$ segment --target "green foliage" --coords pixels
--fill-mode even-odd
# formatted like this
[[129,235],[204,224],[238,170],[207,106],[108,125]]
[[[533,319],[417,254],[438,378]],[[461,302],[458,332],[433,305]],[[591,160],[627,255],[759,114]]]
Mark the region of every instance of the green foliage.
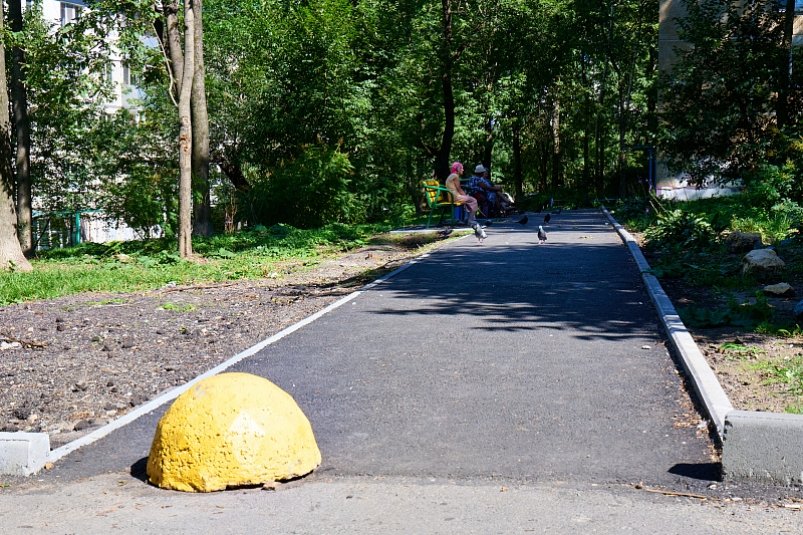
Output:
[[684,249],[691,247],[698,248],[706,247],[715,241],[716,235],[712,227],[704,217],[679,209],[674,209],[659,214],[656,223],[645,231],[645,236],[651,247],[659,247],[666,246]]
[[311,147],[298,158],[277,169],[275,174],[260,182],[249,192],[246,203],[250,208],[252,221],[267,224],[282,222],[304,228],[320,227],[328,223],[344,221],[356,222],[364,219],[364,214],[360,214],[361,205],[355,195],[350,191],[352,167],[346,155],[336,150],[330,150],[320,147]]
[[706,328],[719,327],[729,325],[752,329],[759,325],[770,321],[773,316],[773,310],[766,298],[761,292],[757,292],[754,298],[746,301],[731,299],[726,307],[713,309],[700,307],[679,307],[678,312],[683,322],[691,327]]
[[711,176],[725,183],[755,170],[767,159],[778,158],[782,140],[774,120],[779,79],[779,59],[783,57],[783,18],[777,15],[776,2],[769,0],[746,3],[731,0],[686,1],[687,17],[679,20],[680,37],[692,45],[678,54],[678,62],[665,82],[662,139],[662,146],[673,168],[690,173],[696,183],[702,183]]

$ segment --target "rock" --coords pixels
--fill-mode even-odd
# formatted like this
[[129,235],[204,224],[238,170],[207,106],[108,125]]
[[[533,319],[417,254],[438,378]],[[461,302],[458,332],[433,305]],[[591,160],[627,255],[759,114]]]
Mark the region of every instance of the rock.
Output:
[[766,295],[780,297],[785,297],[794,296],[795,292],[792,286],[787,283],[776,283],[778,284],[768,285],[763,288],[763,291]]
[[761,235],[757,233],[753,233],[734,231],[725,236],[724,242],[732,253],[741,253],[750,251],[759,248],[763,246]]
[[744,256],[742,260],[742,274],[753,274],[759,277],[763,277],[775,275],[785,267],[785,262],[780,258],[774,250],[768,249],[759,249],[751,251]]
[[19,420],[23,421],[27,420],[32,413],[33,409],[29,406],[26,403],[21,406],[16,408],[12,412],[13,416]]
[[78,431],[80,431],[88,428],[91,427],[91,423],[87,420],[80,420],[74,425],[73,430]]

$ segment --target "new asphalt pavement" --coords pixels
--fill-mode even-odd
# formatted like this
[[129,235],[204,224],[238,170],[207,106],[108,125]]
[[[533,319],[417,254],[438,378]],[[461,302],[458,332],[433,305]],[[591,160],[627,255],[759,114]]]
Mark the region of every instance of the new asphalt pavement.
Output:
[[157,422],[167,404],[64,458],[20,491],[0,495],[0,524],[3,533],[248,533],[616,533],[776,533],[798,525],[789,510],[747,505],[697,494],[720,485],[713,445],[666,348],[657,317],[629,252],[601,213],[589,210],[555,213],[546,229],[548,241],[540,246],[535,232],[544,214],[531,214],[527,226],[510,221],[490,225],[484,244],[469,236],[443,247],[229,368],[264,376],[291,394],[310,420],[323,456],[322,465],[312,474],[272,493],[250,488],[201,496],[161,490],[144,483],[144,464]]

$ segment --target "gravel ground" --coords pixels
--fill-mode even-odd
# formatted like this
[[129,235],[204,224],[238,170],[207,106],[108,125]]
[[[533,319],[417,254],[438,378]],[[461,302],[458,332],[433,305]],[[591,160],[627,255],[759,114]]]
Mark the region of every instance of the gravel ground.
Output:
[[175,386],[180,385],[286,327],[310,315],[380,274],[397,267],[421,252],[415,239],[400,244],[368,247],[323,262],[313,269],[291,271],[280,278],[193,286],[170,286],[149,292],[122,294],[85,294],[0,307],[0,431],[48,432],[53,448],[73,440],[114,419]]

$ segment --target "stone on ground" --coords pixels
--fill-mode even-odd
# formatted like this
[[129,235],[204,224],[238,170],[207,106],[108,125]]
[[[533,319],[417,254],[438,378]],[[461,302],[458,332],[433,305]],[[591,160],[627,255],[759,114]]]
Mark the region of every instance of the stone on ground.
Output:
[[743,257],[742,264],[742,268],[743,274],[753,274],[760,277],[772,276],[780,272],[785,267],[785,263],[773,249],[758,249],[749,252]]
[[209,492],[233,487],[263,484],[295,478],[309,473],[321,463],[321,456],[309,422],[290,395],[266,379],[250,374],[237,372],[220,374],[201,381],[177,398],[159,422],[147,462],[147,474],[150,482],[162,488],[193,492]]

